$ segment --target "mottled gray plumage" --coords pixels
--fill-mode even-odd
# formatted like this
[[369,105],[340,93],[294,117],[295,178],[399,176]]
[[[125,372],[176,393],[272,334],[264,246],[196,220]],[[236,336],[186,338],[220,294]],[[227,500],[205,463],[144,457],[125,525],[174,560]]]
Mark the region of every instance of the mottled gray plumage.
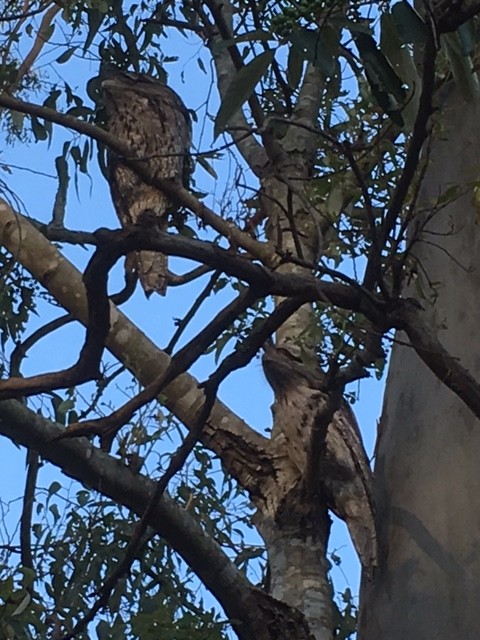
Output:
[[[362,564],[369,572],[377,562],[377,550],[372,493],[372,473],[355,417],[347,403],[343,402],[330,423],[326,433],[324,450],[317,453],[321,458],[318,465],[318,486],[328,502],[328,506],[334,513],[345,521]],[[327,398],[321,372],[313,370],[297,359],[285,348],[267,345],[263,359],[264,372],[275,393],[275,428],[272,436],[285,438],[289,456],[302,474],[306,468],[307,449],[311,442],[312,429],[325,406]]]
[[[189,176],[191,135],[190,119],[187,109],[177,94],[158,80],[146,74],[127,73],[119,71],[110,71],[102,83],[106,106],[109,132],[128,143],[134,157],[148,159],[147,167],[153,178],[168,178],[187,185]],[[143,182],[116,154],[108,152],[109,181],[113,203],[122,225],[143,222],[147,224],[154,220],[162,230],[168,227],[169,202],[165,194]],[[127,268],[136,271],[147,296],[154,291],[164,295],[167,282],[167,259],[165,255],[149,250],[130,255],[127,261]]]

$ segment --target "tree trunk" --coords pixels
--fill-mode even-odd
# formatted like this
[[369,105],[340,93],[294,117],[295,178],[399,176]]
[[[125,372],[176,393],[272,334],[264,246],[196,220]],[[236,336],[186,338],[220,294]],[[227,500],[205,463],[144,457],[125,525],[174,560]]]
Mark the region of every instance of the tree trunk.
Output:
[[[405,345],[406,337],[400,333],[392,355],[377,451],[375,476],[380,562],[373,581],[364,585],[359,637],[369,640],[480,638],[478,606],[480,599],[480,500],[480,426],[468,408],[425,367],[411,347]],[[480,105],[465,103],[457,89],[449,87],[443,97],[438,126],[434,130],[427,168],[419,200],[424,216],[428,217],[435,202],[452,185],[467,185],[462,195],[435,214],[427,224],[413,250],[418,260],[418,277],[427,296],[419,301],[428,309],[441,341],[476,377],[480,378],[479,336],[480,248],[480,230],[472,196],[472,182],[479,179],[478,128]]]

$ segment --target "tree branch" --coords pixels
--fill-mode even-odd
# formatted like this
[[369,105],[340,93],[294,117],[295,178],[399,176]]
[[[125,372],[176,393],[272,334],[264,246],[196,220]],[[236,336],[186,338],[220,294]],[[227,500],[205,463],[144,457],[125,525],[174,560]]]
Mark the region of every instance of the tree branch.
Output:
[[242,248],[267,264],[275,263],[276,259],[273,249],[266,243],[259,242],[246,233],[240,230],[235,224],[224,219],[200,201],[182,186],[167,178],[152,177],[145,164],[145,159],[133,157],[129,146],[101,128],[50,108],[22,101],[4,93],[0,95],[0,106],[44,119],[88,136],[105,145],[118,155],[122,157],[124,162],[138,174],[142,181],[162,191],[174,202],[193,212],[204,224],[213,228],[230,242]]
[[25,57],[18,69],[15,80],[9,87],[9,90],[12,94],[18,88],[24,76],[28,73],[38,57],[47,41],[46,36],[53,22],[55,17],[62,8],[60,5],[52,4],[45,13],[42,18],[33,46]]
[[[297,638],[306,640],[310,638],[305,620],[301,614],[253,587],[225,554],[219,545],[206,534],[201,526],[185,509],[181,508],[165,494],[154,504],[147,524],[168,541],[172,548],[180,555],[217,599],[227,614],[240,640],[276,640],[282,636],[282,625],[289,624],[293,628],[299,628]],[[62,469],[64,473],[87,486],[98,491],[141,516],[155,490],[155,482],[141,475],[134,475],[124,464],[93,447],[87,441],[68,441],[52,444],[52,439],[59,431],[58,427],[15,401],[0,402],[0,433],[18,444],[35,449],[47,460]]]
[[457,395],[470,409],[476,417],[480,419],[480,385],[467,369],[460,363],[459,359],[453,356],[445,349],[432,329],[430,321],[425,320],[420,309],[407,300],[405,305],[402,305],[397,314],[396,327],[406,332],[415,351],[435,376]]
[[432,8],[437,28],[440,33],[446,33],[456,31],[460,26],[480,13],[480,0],[434,0],[432,3]]
[[[38,230],[29,223],[28,219],[12,211],[9,205],[0,201],[0,241],[15,257],[50,293],[60,305],[74,315],[76,319],[85,324],[88,318],[87,303],[81,275]],[[242,420],[222,403],[217,401],[202,437],[203,443],[222,458],[225,468],[248,490],[259,464],[265,464],[268,459],[266,452],[270,445],[268,440],[254,431]],[[168,367],[171,358],[150,340],[117,309],[111,304],[111,328],[107,340],[107,347],[136,377],[145,387]],[[203,391],[199,389],[197,380],[189,374],[183,374],[168,386],[162,394],[162,402],[187,428],[193,424],[197,408],[203,404]]]
[[[233,35],[231,25],[231,17],[225,14],[231,14],[231,6],[227,3],[219,3],[214,0],[205,3],[210,10],[215,22],[215,28],[210,22],[199,2],[193,4],[208,33],[206,43],[209,48],[216,69],[218,89],[223,99],[234,74],[245,65],[237,47],[233,43]],[[228,129],[239,151],[256,176],[261,178],[268,163],[268,155],[265,147],[259,144],[253,137],[245,138],[241,135],[241,131],[252,130],[241,108],[231,119]],[[263,111],[255,95],[249,99],[249,105],[257,123],[263,123]],[[231,43],[229,47],[223,46],[226,41]],[[269,140],[264,140],[265,145]]]
[[432,100],[434,90],[435,72],[435,63],[437,54],[435,37],[431,27],[427,31],[423,61],[423,68],[422,89],[419,101],[418,113],[414,125],[411,139],[408,148],[404,167],[400,178],[397,184],[384,220],[376,235],[376,241],[372,246],[369,257],[363,284],[368,288],[372,288],[381,281],[381,253],[384,249],[390,234],[395,226],[416,172],[421,151],[428,134],[427,126],[433,109]]
[[120,428],[129,421],[137,410],[157,397],[165,388],[170,383],[181,374],[187,371],[219,335],[229,327],[236,318],[250,306],[259,296],[249,289],[240,294],[236,299],[219,312],[215,318],[175,355],[171,359],[166,369],[138,394],[129,400],[121,407],[108,416],[93,420],[71,424],[59,438],[65,438],[89,435],[93,433],[100,436],[102,450],[109,451],[114,437]]

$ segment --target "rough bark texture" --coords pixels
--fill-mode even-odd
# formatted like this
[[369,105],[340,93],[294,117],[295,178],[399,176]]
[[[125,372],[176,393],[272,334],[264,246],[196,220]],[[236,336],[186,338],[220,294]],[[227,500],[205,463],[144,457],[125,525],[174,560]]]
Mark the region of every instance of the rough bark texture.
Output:
[[[151,529],[164,537],[185,560],[217,598],[230,618],[239,640],[276,640],[284,635],[292,640],[314,640],[303,615],[250,584],[241,571],[237,569],[220,547],[203,529],[201,524],[167,495],[163,495],[153,508],[148,519]],[[143,516],[155,487],[155,482],[141,474],[134,474],[126,465],[94,447],[84,439],[52,443],[52,439],[58,432],[58,426],[39,416],[16,400],[0,402],[0,435],[5,435],[18,444],[35,448],[44,459],[60,467],[64,473],[127,507],[139,516]]]
[[[472,639],[480,636],[478,605],[480,597],[480,504],[478,500],[480,485],[480,425],[468,408],[429,371],[410,347],[396,345],[393,352],[386,392],[376,463],[376,492],[380,561],[374,581],[364,589],[360,637],[369,640]],[[428,224],[415,251],[420,263],[419,273],[424,283],[429,279],[432,299],[423,301],[444,345],[478,379],[480,372],[478,349],[479,316],[478,311],[480,234],[470,186],[468,192],[436,214]],[[444,96],[420,199],[423,207],[430,205],[450,186],[478,180],[480,173],[477,133],[480,105],[464,103],[457,90],[450,88]]]

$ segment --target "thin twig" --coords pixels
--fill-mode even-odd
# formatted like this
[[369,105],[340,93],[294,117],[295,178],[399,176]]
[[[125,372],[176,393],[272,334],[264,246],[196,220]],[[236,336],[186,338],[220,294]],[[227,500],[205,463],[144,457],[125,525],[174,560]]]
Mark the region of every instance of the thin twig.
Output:
[[202,304],[209,296],[213,290],[221,274],[221,272],[217,270],[212,275],[208,283],[200,293],[187,313],[177,324],[177,329],[172,337],[165,350],[167,354],[171,355],[175,346],[183,333],[195,315]]

